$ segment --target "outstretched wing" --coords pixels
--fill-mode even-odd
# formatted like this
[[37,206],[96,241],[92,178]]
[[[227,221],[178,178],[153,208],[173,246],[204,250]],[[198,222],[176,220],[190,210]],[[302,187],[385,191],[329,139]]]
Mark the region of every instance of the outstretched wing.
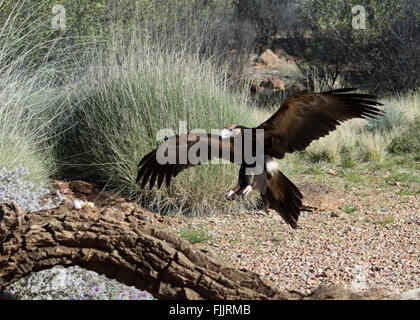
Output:
[[233,159],[234,148],[233,139],[221,139],[221,136],[217,135],[191,131],[186,134],[176,135],[168,138],[167,141],[143,157],[138,166],[139,168],[136,182],[142,181],[141,186],[143,189],[150,180],[150,189],[154,186],[156,182],[159,189],[165,179],[167,187],[169,186],[172,178],[177,176],[181,171],[195,165],[199,165],[207,162],[216,157],[228,160]]
[[291,97],[284,101],[276,113],[272,115],[269,119],[256,128],[260,129],[264,129],[264,142],[265,154],[278,158],[283,158],[285,153],[289,153],[305,149],[311,142],[324,136],[335,129],[343,121],[355,118],[365,118],[374,117],[382,114],[382,111],[375,107],[383,104],[376,102],[376,97],[372,95],[351,93],[346,93],[356,89],[340,89],[321,93],[299,93]]

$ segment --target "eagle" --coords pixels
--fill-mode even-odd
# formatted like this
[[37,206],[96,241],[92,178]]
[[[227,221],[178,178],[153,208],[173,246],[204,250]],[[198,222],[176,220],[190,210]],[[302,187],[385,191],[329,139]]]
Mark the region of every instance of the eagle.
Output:
[[[248,128],[240,125],[230,124],[223,129],[220,135],[193,130],[166,138],[164,143],[144,156],[138,164],[138,172],[136,183],[141,183],[142,190],[149,183],[150,190],[156,183],[159,189],[164,181],[169,188],[172,178],[176,177],[182,170],[220,158],[240,164],[238,184],[224,196],[228,200],[233,200],[237,194],[247,197],[252,190],[259,191],[262,199],[267,210],[275,210],[292,228],[296,228],[300,212],[306,209],[302,202],[303,197],[296,185],[292,182],[280,171],[278,162],[274,158],[281,159],[288,153],[304,150],[311,142],[327,135],[343,122],[355,118],[376,118],[384,113],[375,106],[382,106],[374,95],[355,93],[356,88],[344,88],[318,93],[300,92],[288,98],[282,102],[278,110],[267,120],[254,128]],[[249,153],[251,161],[243,161],[247,157],[245,153]]]

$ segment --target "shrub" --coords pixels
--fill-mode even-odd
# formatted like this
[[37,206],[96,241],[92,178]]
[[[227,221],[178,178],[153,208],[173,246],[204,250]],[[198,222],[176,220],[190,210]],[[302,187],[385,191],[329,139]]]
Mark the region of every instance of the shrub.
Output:
[[237,29],[236,40],[243,45],[248,43],[254,45],[259,43],[269,47],[275,35],[300,26],[302,22],[299,15],[301,6],[304,1],[278,0],[233,0],[234,8],[232,19],[234,23],[233,27]]
[[[347,81],[383,92],[401,92],[417,87],[419,83],[418,76],[420,69],[417,59],[418,55],[419,29],[420,18],[418,1],[413,0],[395,1],[397,0],[377,1],[364,0],[360,1],[346,1],[342,0],[333,2],[322,0],[306,1],[302,13],[307,25],[307,29],[297,34],[301,41],[296,41],[296,36],[290,41],[295,41],[296,54],[302,58],[308,65],[316,66],[326,74],[333,78],[346,71]],[[366,8],[367,20],[366,29],[353,29],[351,7],[355,5],[362,5]],[[310,38],[304,35],[310,33]]]
[[401,105],[402,103],[401,101],[399,106],[392,106],[388,104],[383,107],[384,115],[373,118],[368,118],[367,129],[371,131],[384,132],[389,131],[395,128],[402,126],[407,120]]
[[[30,58],[39,65],[48,60],[53,60],[63,64],[67,58],[74,59],[74,55],[78,55],[79,61],[92,46],[102,46],[113,34],[118,34],[122,37],[136,26],[141,24],[148,37],[174,36],[178,32],[201,28],[201,37],[211,38],[215,30],[209,26],[210,22],[213,27],[224,24],[232,10],[231,1],[217,1],[210,3],[206,1],[196,0],[165,1],[155,0],[130,1],[124,0],[41,0],[37,1],[27,0],[0,0],[0,25],[9,24],[8,40],[18,43],[21,51],[25,48],[37,48],[31,53]],[[54,30],[51,25],[54,14],[51,9],[58,3],[65,7],[66,26],[64,30]],[[149,26],[153,26],[153,30],[159,30],[156,34],[150,33]],[[197,41],[191,37],[190,41]]]
[[388,146],[388,149],[390,153],[401,155],[409,153],[420,155],[420,118],[417,118],[414,122],[410,123],[409,127],[407,129],[403,130],[396,136],[392,140]]
[[206,242],[206,241],[211,239],[211,237],[202,226],[199,228],[185,228],[181,230],[180,235],[181,238],[186,240],[192,243],[201,243]]
[[[236,28],[242,31],[242,36],[254,45],[259,42],[258,47],[265,48],[275,41],[281,44],[286,51],[294,57],[303,74],[307,74],[311,82],[321,82],[327,83],[333,88],[339,76],[343,82],[383,93],[404,92],[419,86],[418,74],[420,66],[417,62],[418,53],[420,12],[419,2],[415,0],[392,0],[380,1],[364,0],[340,1],[315,0],[289,1],[267,0],[262,1],[252,0],[235,1],[234,17],[238,17]],[[353,14],[352,7],[356,5],[362,5],[366,11],[366,29],[354,29],[352,25]],[[317,74],[312,74],[315,67]]]

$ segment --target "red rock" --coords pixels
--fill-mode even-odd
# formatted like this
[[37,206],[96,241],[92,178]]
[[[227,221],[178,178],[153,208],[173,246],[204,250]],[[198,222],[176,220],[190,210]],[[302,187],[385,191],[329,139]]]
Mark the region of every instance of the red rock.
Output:
[[86,195],[91,194],[95,185],[93,184],[78,180],[73,181],[69,182],[69,186],[72,190],[72,191],[81,193]]
[[269,49],[267,49],[262,55],[261,53],[260,59],[269,67],[273,67],[277,66],[280,62],[280,59]]

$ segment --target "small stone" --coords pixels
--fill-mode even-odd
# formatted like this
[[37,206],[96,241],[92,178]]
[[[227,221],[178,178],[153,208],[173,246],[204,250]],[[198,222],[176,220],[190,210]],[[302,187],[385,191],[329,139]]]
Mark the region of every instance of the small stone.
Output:
[[327,269],[325,272],[325,276],[330,277],[332,277],[334,274],[332,270],[331,269]]
[[89,194],[91,194],[94,187],[95,187],[93,184],[78,180],[76,180],[74,181],[68,182],[70,187],[73,191],[88,195]]
[[327,171],[328,174],[333,176],[337,175],[337,172],[331,169]]
[[91,209],[93,209],[95,206],[93,202],[88,202],[84,205],[87,207]]
[[277,66],[280,62],[280,59],[269,49],[267,49],[260,57],[261,60],[269,67],[273,67]]
[[84,206],[85,202],[84,204],[84,201],[76,199],[73,202],[74,208],[79,210],[80,209]]

